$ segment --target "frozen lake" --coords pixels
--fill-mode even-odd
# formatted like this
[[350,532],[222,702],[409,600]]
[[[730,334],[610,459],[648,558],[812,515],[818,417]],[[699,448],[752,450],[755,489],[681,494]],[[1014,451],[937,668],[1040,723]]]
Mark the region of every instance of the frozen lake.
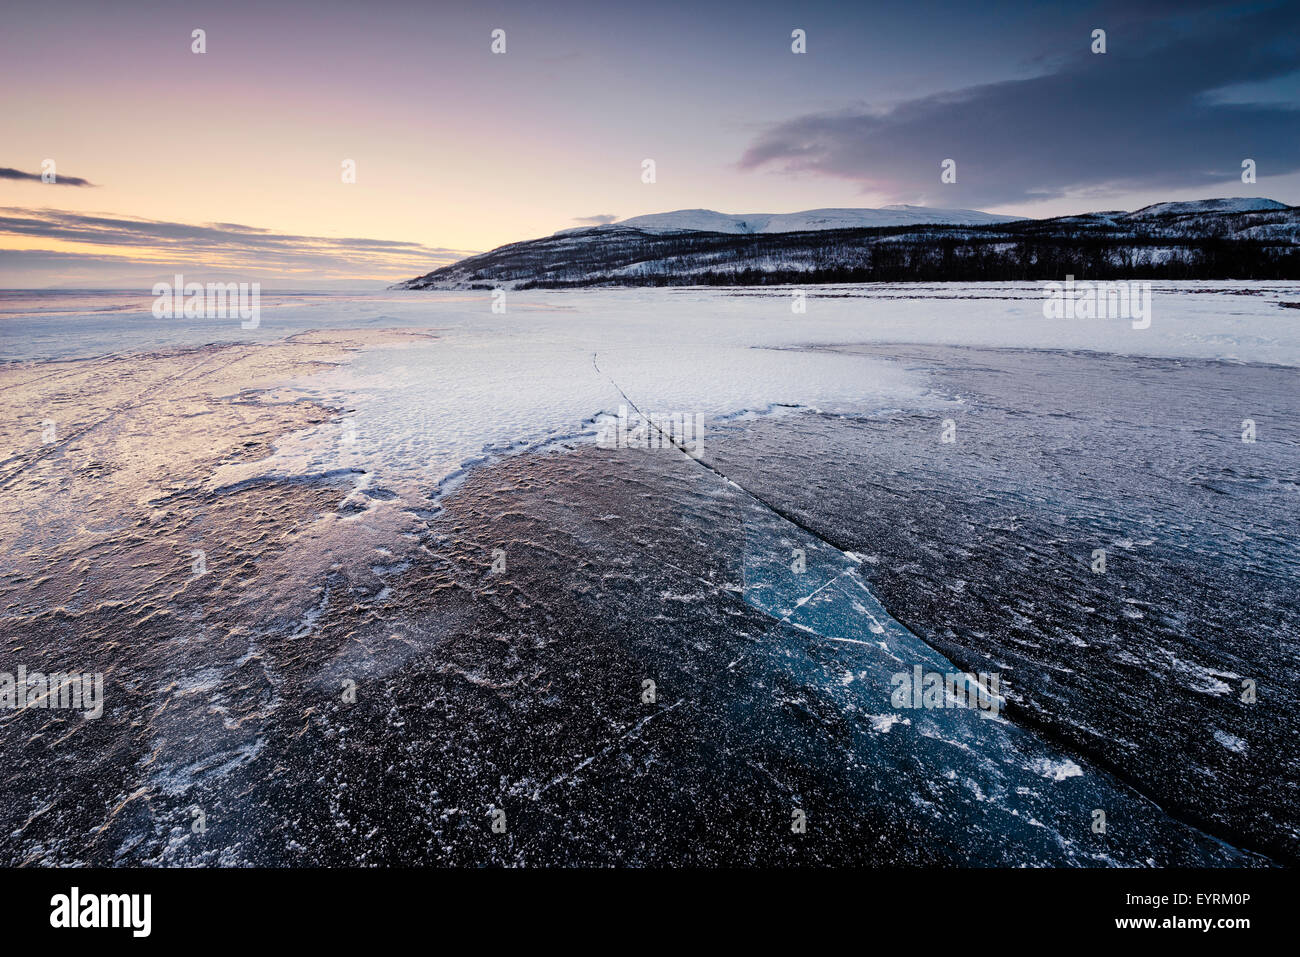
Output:
[[[97,294],[0,295],[1,386],[17,414],[4,430],[5,657],[33,669],[66,665],[106,673],[106,715],[95,722],[48,710],[0,714],[2,856],[8,863],[926,863],[1235,864],[1295,859],[1300,842],[1295,762],[1285,758],[1297,728],[1297,384],[1300,284],[1154,283],[1149,328],[1121,319],[1044,319],[1038,284],[817,286],[797,314],[788,289],[510,291],[499,314],[488,292],[264,296],[257,330],[229,320],[155,320],[149,296]],[[624,407],[701,416],[707,426],[699,462],[671,448],[600,448],[596,434]],[[897,706],[890,682],[913,670],[999,674],[1001,711]],[[486,825],[497,808],[513,822],[501,835]],[[46,761],[65,769],[57,783],[34,774]],[[203,835],[188,826],[195,806],[211,824]],[[807,833],[791,832],[792,812],[806,813]]]

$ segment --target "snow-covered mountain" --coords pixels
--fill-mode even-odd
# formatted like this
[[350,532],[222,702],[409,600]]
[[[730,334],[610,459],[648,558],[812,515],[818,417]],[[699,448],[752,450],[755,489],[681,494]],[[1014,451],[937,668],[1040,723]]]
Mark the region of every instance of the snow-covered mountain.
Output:
[[645,216],[511,244],[463,260],[393,287],[406,289],[582,286],[586,285],[751,284],[889,281],[989,281],[1059,279],[1068,274],[1086,278],[1217,279],[1300,279],[1300,208],[1261,198],[1160,203],[1132,212],[1113,210],[1040,220],[1011,218],[974,211],[898,206],[875,209],[822,209],[787,214],[731,215],[708,210],[685,210]]
[[1124,219],[1146,219],[1169,216],[1189,216],[1225,213],[1240,213],[1281,210],[1289,208],[1284,204],[1267,198],[1242,197],[1244,198],[1223,198],[1177,202],[1169,202],[1154,204],[1123,215]]
[[729,214],[707,209],[689,209],[632,217],[609,225],[615,227],[629,227],[652,233],[699,231],[739,234],[752,233],[772,233],[938,224],[961,225],[980,225],[1015,221],[1018,217],[1002,216],[975,210],[933,208],[910,205],[892,205],[879,208],[824,208],[791,213]]

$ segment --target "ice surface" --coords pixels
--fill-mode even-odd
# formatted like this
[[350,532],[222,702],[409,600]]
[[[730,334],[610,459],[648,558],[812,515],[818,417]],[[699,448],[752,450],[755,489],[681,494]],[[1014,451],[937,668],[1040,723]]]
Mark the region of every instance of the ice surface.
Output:
[[213,479],[219,485],[262,476],[309,475],[356,467],[382,481],[438,483],[495,453],[528,448],[555,438],[593,434],[596,416],[615,413],[623,399],[610,377],[647,412],[703,413],[708,420],[791,407],[857,412],[927,405],[921,382],[895,365],[862,357],[791,350],[806,345],[881,342],[949,343],[1300,364],[1300,314],[1278,303],[1300,300],[1300,283],[1185,282],[1154,285],[1151,328],[1134,330],[1128,320],[1053,320],[1042,317],[1042,289],[1035,283],[821,285],[808,290],[807,313],[792,313],[790,289],[657,289],[510,292],[505,314],[492,313],[490,293],[410,292],[264,297],[261,326],[251,331],[223,320],[160,320],[152,317],[150,297],[124,294],[6,294],[0,301],[0,337],[6,359],[67,358],[217,342],[277,340],[315,329],[420,328],[435,336],[422,345],[367,350],[340,369],[328,370],[299,383],[308,393],[350,411],[344,419],[286,439],[262,466],[239,465]]
[[1300,314],[1279,304],[1300,302],[1300,282],[1190,281],[1153,283],[1152,327],[1136,330],[1124,319],[1045,319],[1042,313],[1043,289],[1039,283],[897,283],[806,286],[807,314],[791,313],[792,287],[749,288],[589,289],[578,291],[510,291],[505,315],[492,314],[490,291],[388,291],[359,294],[263,295],[261,327],[251,331],[225,320],[154,319],[150,295],[0,292],[0,355],[7,359],[49,359],[236,341],[271,341],[316,328],[430,328],[443,333],[450,342],[500,348],[503,354],[521,358],[532,343],[566,341],[606,352],[616,343],[634,344],[671,362],[674,346],[691,343],[768,347],[817,343],[902,342],[1100,351],[1128,355],[1219,358],[1300,366]]
[[[88,499],[84,521],[105,523],[103,546],[70,543],[12,589],[23,632],[103,649],[122,694],[105,724],[79,729],[84,755],[102,754],[94,797],[10,775],[15,804],[10,860],[80,860],[80,834],[102,834],[85,859],[260,862],[492,861],[721,860],[747,846],[759,861],[796,858],[739,813],[813,794],[862,828],[825,845],[828,859],[950,863],[972,846],[995,846],[999,863],[1238,860],[1028,728],[959,711],[891,717],[880,677],[914,662],[947,670],[939,628],[902,628],[864,581],[909,566],[949,621],[991,587],[953,520],[961,493],[989,499],[970,527],[1010,538],[1062,489],[1061,480],[1024,483],[1029,466],[1095,441],[1097,469],[1113,467],[1116,447],[1144,456],[1150,442],[1114,446],[1114,421],[1073,418],[1098,379],[1091,356],[1003,375],[985,353],[968,359],[1009,391],[1006,431],[1025,440],[1006,453],[1008,488],[959,473],[944,493],[933,463],[906,481],[883,474],[866,426],[915,415],[932,438],[938,413],[993,418],[988,398],[930,390],[936,359],[902,347],[887,356],[831,346],[858,343],[947,343],[1300,365],[1298,284],[1157,283],[1152,328],[1134,331],[1126,320],[1044,320],[1036,284],[834,286],[809,289],[807,314],[792,314],[790,289],[510,292],[506,315],[493,314],[488,292],[266,297],[259,330],[219,321],[154,320],[147,296],[7,297],[0,306],[6,359],[115,355],[117,367],[151,366],[130,354],[217,342],[275,343],[314,330],[419,330],[406,340],[319,361],[294,390],[339,411],[298,420],[268,454],[226,455],[205,482],[156,466],[169,491],[120,513]],[[832,529],[814,536],[759,509],[737,529],[735,515],[754,503],[698,463],[583,448],[567,456],[510,456],[569,437],[590,438],[597,418],[632,399],[646,412],[701,412],[756,457],[723,456],[719,464],[770,501],[807,495]],[[111,484],[87,458],[120,429],[124,483],[177,448],[151,446],[150,415],[182,409],[199,425],[231,397],[167,392],[167,402],[137,410],[119,395],[117,417],[42,466],[79,496],[99,495]],[[1013,648],[1041,671],[1048,717],[1079,712],[1078,700],[1055,695],[1069,673],[1041,651],[1057,627],[1041,607],[1004,602],[964,645],[992,631],[1035,639]],[[1144,652],[1198,697],[1225,708],[1224,681],[1250,672],[1209,655],[1149,643],[1116,645],[1115,656]],[[931,509],[939,516],[909,560],[891,560],[887,535],[854,537],[848,518],[882,510],[875,497],[901,503],[893,526],[907,530]],[[503,795],[539,836],[514,845],[475,843],[471,812]],[[203,794],[227,804],[206,847],[182,845],[158,807],[184,810]],[[1138,821],[1109,847],[1089,837],[1087,809],[1124,803]],[[1224,761],[1260,753],[1259,738],[1224,720],[1202,734]],[[680,806],[710,810],[712,836],[664,835]],[[1100,540],[1122,553],[1150,545],[1148,530],[1126,520]],[[648,718],[629,689],[645,674],[659,675],[665,705]],[[212,576],[188,581],[188,547],[211,540]],[[1060,432],[1023,433],[1028,389]],[[355,712],[324,696],[348,676],[366,685]],[[814,588],[780,571],[794,547],[804,549]],[[466,484],[437,519],[415,510],[460,480]],[[496,543],[510,544],[510,575],[491,577],[486,556]],[[191,389],[169,367],[135,391]],[[876,849],[858,836],[924,835],[915,845]],[[168,356],[158,364],[205,376],[204,356]],[[780,427],[779,456],[740,422]],[[248,398],[247,414],[289,399],[264,391]],[[1159,603],[1145,600],[1134,628],[1153,628]],[[404,510],[406,538],[376,514]],[[1109,635],[1088,633],[1082,645],[1105,655]],[[796,424],[768,413],[820,409]],[[1241,476],[1208,472],[1203,483],[1246,482]],[[1168,547],[1185,548],[1187,536],[1171,524]],[[1042,603],[1064,590],[1048,579]],[[56,381],[60,362],[38,370]]]

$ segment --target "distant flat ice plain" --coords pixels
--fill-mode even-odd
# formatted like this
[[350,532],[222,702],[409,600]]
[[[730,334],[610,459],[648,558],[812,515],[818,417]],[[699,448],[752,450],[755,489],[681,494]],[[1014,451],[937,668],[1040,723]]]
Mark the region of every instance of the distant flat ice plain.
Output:
[[526,447],[557,437],[596,432],[592,419],[625,403],[610,378],[646,412],[698,412],[712,418],[791,407],[855,412],[926,405],[923,382],[895,364],[825,353],[789,351],[811,345],[898,343],[1093,351],[1127,355],[1300,365],[1300,311],[1280,304],[1300,301],[1300,283],[1185,282],[1153,284],[1151,326],[1135,330],[1127,319],[1045,319],[1042,286],[1036,283],[877,284],[811,287],[805,314],[792,313],[792,289],[616,289],[508,292],[504,314],[492,313],[490,292],[398,292],[263,296],[260,328],[246,331],[234,320],[155,319],[148,295],[7,293],[0,296],[0,345],[7,360],[43,360],[142,352],[215,343],[271,341],[315,329],[420,328],[439,336],[425,347],[368,350],[341,369],[294,383],[307,392],[351,407],[355,441],[340,444],[341,422],[286,440],[275,462],[263,463],[274,471],[354,466],[375,472],[390,482],[438,480],[494,451]]

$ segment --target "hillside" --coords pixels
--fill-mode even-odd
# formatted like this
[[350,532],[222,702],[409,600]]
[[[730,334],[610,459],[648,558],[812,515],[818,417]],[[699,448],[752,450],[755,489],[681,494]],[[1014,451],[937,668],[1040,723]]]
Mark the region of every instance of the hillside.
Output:
[[[712,219],[669,214],[559,233],[549,237],[506,245],[394,286],[401,289],[623,285],[707,285],[881,281],[996,281],[1058,279],[1069,273],[1081,278],[1243,279],[1300,279],[1300,210],[1268,199],[1160,203],[1133,212],[1109,211],[1049,219],[967,224],[937,223],[882,225],[776,231],[769,221],[743,220],[749,230],[689,228],[682,223],[714,224]],[[790,216],[844,212],[823,209]]]

